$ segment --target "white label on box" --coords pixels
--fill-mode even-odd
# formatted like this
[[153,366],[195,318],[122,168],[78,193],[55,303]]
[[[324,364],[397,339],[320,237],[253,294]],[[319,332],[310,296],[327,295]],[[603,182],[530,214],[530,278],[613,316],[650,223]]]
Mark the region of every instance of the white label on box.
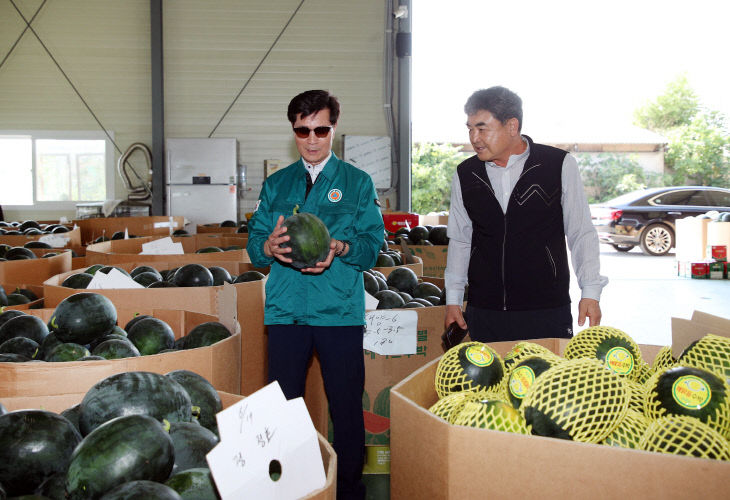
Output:
[[378,299],[377,299],[365,291],[365,307],[366,311],[375,310],[377,309],[377,306],[379,302]]
[[[300,498],[325,486],[326,478],[316,432],[302,397],[286,401],[279,385],[276,381],[216,415],[221,440],[206,457],[217,488],[223,500],[246,498],[269,499],[291,499]],[[270,473],[272,468],[281,473],[273,478]]]
[[95,273],[93,278],[86,287],[88,289],[118,289],[141,288],[145,288],[145,287],[117,269],[111,269],[107,274],[98,271]]
[[366,312],[366,327],[363,345],[364,349],[383,355],[400,355],[417,354],[417,330],[418,316],[416,312],[411,310],[378,310]]

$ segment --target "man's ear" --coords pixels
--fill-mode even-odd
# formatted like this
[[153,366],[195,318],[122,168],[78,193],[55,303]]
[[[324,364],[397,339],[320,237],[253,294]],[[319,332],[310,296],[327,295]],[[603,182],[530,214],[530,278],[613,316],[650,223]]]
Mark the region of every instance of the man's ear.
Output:
[[510,135],[513,136],[519,135],[519,122],[517,118],[513,117],[508,120],[507,124]]

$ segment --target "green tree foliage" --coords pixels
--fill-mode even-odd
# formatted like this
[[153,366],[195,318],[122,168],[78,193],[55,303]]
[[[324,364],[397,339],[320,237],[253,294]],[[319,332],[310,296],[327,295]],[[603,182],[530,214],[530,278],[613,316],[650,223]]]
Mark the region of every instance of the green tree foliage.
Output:
[[450,205],[451,182],[457,166],[467,155],[461,152],[459,148],[448,144],[426,143],[414,143],[412,150],[412,211],[421,214],[448,210]]
[[578,162],[580,172],[589,203],[596,203],[608,200],[625,193],[649,187],[662,185],[662,180],[659,174],[645,171],[632,156],[603,153],[595,155],[576,153],[575,155]]
[[730,137],[724,116],[720,112],[705,109],[701,106],[697,97],[689,85],[686,75],[680,75],[677,79],[669,84],[664,93],[653,102],[648,103],[635,112],[635,124],[656,131],[670,139],[665,157],[665,165],[671,173],[671,183],[676,185],[687,184],[710,185],[720,187],[730,187]]

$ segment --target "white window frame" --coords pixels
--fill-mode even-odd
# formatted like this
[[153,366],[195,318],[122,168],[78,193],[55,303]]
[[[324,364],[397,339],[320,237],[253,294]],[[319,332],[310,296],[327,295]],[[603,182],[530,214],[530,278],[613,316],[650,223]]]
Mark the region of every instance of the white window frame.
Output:
[[74,131],[52,130],[0,130],[0,136],[30,137],[32,141],[32,156],[31,177],[33,181],[33,203],[29,205],[2,205],[4,210],[28,211],[37,210],[55,210],[76,211],[76,204],[107,200],[81,200],[59,201],[36,201],[36,145],[35,141],[41,139],[70,140],[105,140],[105,155],[106,193],[107,199],[115,199],[115,185],[116,169],[115,152],[113,140],[114,136],[113,132],[109,132],[109,136],[101,131]]

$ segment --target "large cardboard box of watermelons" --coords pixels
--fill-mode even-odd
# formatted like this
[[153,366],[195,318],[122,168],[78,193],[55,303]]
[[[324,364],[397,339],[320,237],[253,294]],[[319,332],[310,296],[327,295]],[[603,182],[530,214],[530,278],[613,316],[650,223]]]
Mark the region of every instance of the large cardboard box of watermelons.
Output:
[[[85,392],[46,396],[34,396],[0,397],[0,401],[8,411],[12,411],[24,409],[41,409],[58,413],[82,401]],[[331,445],[321,434],[317,433],[318,441],[326,478],[325,486],[301,498],[304,500],[336,500],[337,457]],[[243,396],[218,390],[224,410],[241,400]]]
[[160,239],[160,237],[153,236],[121,240],[115,240],[98,243],[87,246],[86,251],[86,261],[88,265],[99,263],[104,264],[111,264],[141,260],[153,261],[157,260],[166,261],[189,261],[192,254],[201,262],[233,260],[251,263],[246,251],[238,240],[233,239],[228,243],[227,238],[214,239],[219,244],[225,244],[226,246],[237,245],[242,247],[241,249],[217,252],[196,253],[197,250],[210,246],[210,241],[194,236],[172,238],[173,243],[182,243],[184,254],[172,255],[141,255],[144,244]]
[[[401,499],[453,499],[499,497],[513,491],[521,498],[561,499],[571,498],[728,498],[727,479],[730,475],[730,462],[664,454],[536,436],[517,434],[453,425],[427,411],[438,399],[434,386],[438,358],[420,368],[396,385],[391,392],[391,497]],[[535,341],[561,354],[567,339],[542,339]],[[659,346],[641,345],[643,358],[651,360],[659,350]],[[508,341],[490,344],[502,356],[513,346]],[[696,339],[707,333],[705,326],[698,322],[693,330]],[[724,333],[730,335],[730,323],[725,320]]]
[[[396,327],[405,322],[398,316],[407,313],[416,314],[416,354],[390,355],[383,355],[364,349],[365,377],[365,386],[363,396],[363,410],[368,450],[367,462],[364,469],[366,473],[388,473],[390,466],[390,444],[391,430],[390,391],[394,385],[418,368],[443,354],[441,338],[444,329],[445,305],[412,309],[393,309],[387,311],[389,322]],[[320,372],[319,362],[314,362],[307,373],[307,396],[311,398],[310,414],[314,413],[313,418],[316,429],[326,435],[329,431],[328,407]],[[366,328],[372,330],[374,317],[384,311],[366,311]],[[427,277],[422,279],[443,287],[443,279]]]
[[0,262],[0,282],[5,283],[10,283],[41,284],[49,278],[58,274],[71,270],[72,266],[72,257],[71,252],[62,252],[54,256],[46,258],[42,258],[21,260],[15,260]]
[[[35,309],[43,307],[43,289],[42,285],[33,285],[21,283],[0,283],[1,288],[2,287],[6,294],[20,293],[21,291],[30,301],[11,305],[3,306],[2,311],[9,310],[20,310],[24,311],[28,309]],[[33,296],[37,297],[33,300]]]
[[23,246],[27,243],[33,241],[39,241],[48,243],[52,248],[59,248],[76,247],[81,245],[81,231],[79,227],[75,227],[69,231],[64,233],[55,233],[32,235],[4,235],[0,236],[0,244],[7,244],[13,246]]
[[[116,289],[100,289],[94,291],[108,297],[119,307],[132,308],[142,304],[147,307],[176,308],[210,314],[220,314],[224,290],[229,287],[236,290],[235,306],[237,318],[241,329],[240,356],[240,389],[232,392],[250,394],[267,384],[267,357],[265,330],[263,319],[265,281],[253,281],[230,285],[203,287]],[[71,274],[80,270],[59,274],[45,281],[43,285],[46,307],[54,307],[68,296],[79,291],[61,286],[64,279]],[[128,271],[140,265],[149,265],[159,270],[172,268],[191,262],[187,261],[151,261],[142,260],[134,262],[114,264]],[[205,266],[213,265],[220,266],[238,274],[255,269],[250,263],[222,261],[201,262]],[[201,263],[193,257],[187,256],[192,258],[192,262]]]
[[[225,325],[234,335],[210,346],[167,353],[103,361],[41,362],[0,363],[0,397],[61,395],[85,392],[96,382],[112,374],[129,371],[149,371],[163,374],[176,369],[185,369],[193,371],[206,378],[219,390],[238,394],[240,386],[240,352],[241,336],[236,316],[235,287],[226,287],[220,295],[219,313],[215,315],[199,313],[176,309],[159,309],[142,304],[132,308],[116,307],[119,325],[123,326],[137,314],[147,314],[158,318],[168,323],[174,332],[176,339],[186,335],[194,326],[211,321],[217,321]],[[45,322],[49,321],[55,308],[44,308],[25,312],[39,317]]]
[[134,216],[132,217],[114,217],[79,219],[73,220],[73,224],[80,228],[82,244],[87,245],[102,236],[110,239],[115,232],[126,232],[131,236],[163,236],[170,235],[173,231],[184,228],[184,217],[180,216]]
[[239,228],[235,226],[233,227],[221,227],[220,223],[211,223],[207,224],[196,224],[196,234],[212,233],[213,234],[235,234]]

